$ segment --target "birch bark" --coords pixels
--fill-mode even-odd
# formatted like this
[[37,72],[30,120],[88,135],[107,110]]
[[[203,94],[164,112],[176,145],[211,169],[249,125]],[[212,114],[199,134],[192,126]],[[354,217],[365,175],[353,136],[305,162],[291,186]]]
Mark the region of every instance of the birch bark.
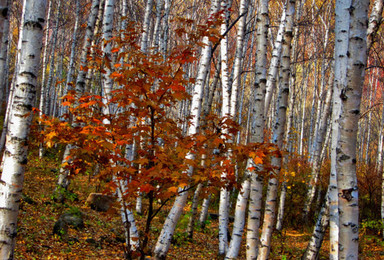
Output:
[[[320,158],[323,147],[327,145],[324,141],[326,134],[328,118],[330,113],[331,108],[332,90],[332,85],[330,85],[327,94],[323,111],[322,110],[320,124],[318,134],[315,138],[314,142],[317,143],[313,152],[312,166],[311,177],[308,189],[307,196],[303,212],[303,218],[306,222],[313,201],[315,196],[316,187],[319,177],[320,170],[321,164],[321,158]],[[333,72],[330,78],[333,82]]]
[[9,27],[9,16],[10,0],[1,0],[0,3],[0,45],[0,100],[0,113],[3,109],[3,103],[5,100],[6,87],[7,65],[8,62],[7,57],[8,49]]
[[72,39],[71,51],[70,56],[70,62],[69,62],[67,75],[66,82],[66,88],[73,89],[72,84],[73,86],[72,80],[73,82],[73,75],[75,68],[75,62],[76,46],[78,42],[78,31],[79,27],[80,11],[80,0],[76,0],[76,17],[73,34]]
[[13,259],[13,254],[15,245],[17,230],[17,221],[19,206],[23,185],[24,172],[27,161],[28,144],[28,138],[32,117],[32,108],[35,103],[37,79],[39,68],[46,8],[46,1],[42,0],[30,1],[24,0],[23,11],[22,35],[20,35],[22,42],[20,50],[20,61],[19,68],[16,79],[16,83],[9,126],[6,141],[6,148],[3,159],[3,171],[1,176],[0,195],[0,259]]
[[329,224],[329,200],[328,193],[327,191],[326,200],[321,209],[315,226],[311,237],[306,250],[304,254],[301,259],[304,260],[315,260],[319,258],[319,254],[322,243],[327,229]]
[[[293,33],[293,22],[295,10],[295,0],[290,0],[287,2],[286,21],[286,26],[283,39],[281,67],[281,77],[279,81],[279,94],[276,108],[277,112],[276,119],[273,130],[273,143],[281,150],[283,147],[283,143],[286,121],[286,113],[288,104],[290,69],[290,60],[291,44]],[[269,181],[268,186],[262,233],[260,240],[259,250],[257,259],[268,259],[270,251],[271,240],[276,212],[276,205],[278,181],[276,176],[271,176]],[[277,173],[279,173],[281,169],[281,158],[276,157],[272,157],[271,162],[276,168]]]
[[[335,48],[335,70],[334,103],[338,108],[333,115],[333,123],[335,123],[335,130],[332,134],[332,149],[333,155],[331,159],[332,174],[335,175],[337,182],[336,195],[339,215],[338,244],[338,259],[358,259],[358,190],[356,172],[356,146],[358,123],[360,113],[361,87],[363,85],[365,69],[367,58],[367,48],[366,37],[368,21],[367,16],[369,1],[358,1],[338,0],[336,3],[336,24],[335,31],[336,35]],[[337,245],[331,242],[331,246]],[[342,49],[345,45],[347,49]]]
[[[249,140],[250,143],[263,143],[264,139],[265,113],[264,109],[267,75],[267,67],[266,69],[267,59],[268,31],[269,25],[269,0],[259,0],[259,6],[257,20],[257,36],[256,59],[255,81],[253,91],[254,92],[252,97],[254,98],[252,110],[251,129]],[[259,231],[261,215],[263,182],[263,177],[258,175],[256,169],[250,173],[251,179],[248,211],[246,243],[246,254],[247,260],[256,260],[258,253],[259,241]],[[254,165],[252,159],[248,157],[247,169]],[[262,170],[262,166],[258,164],[257,170]]]
[[[220,44],[221,64],[221,74],[222,96],[222,101],[221,116],[223,117],[230,116],[231,109],[231,105],[230,100],[231,99],[229,82],[228,49],[228,37],[226,34],[221,40]],[[228,232],[229,196],[229,192],[225,186],[223,189],[222,187],[220,192],[219,215],[219,255],[225,255],[228,249]],[[223,21],[221,25],[221,34],[224,35],[228,28],[227,24],[228,22],[227,17],[229,17],[229,6],[227,0],[221,0],[221,11],[223,12],[222,17]],[[225,180],[226,176],[224,172],[221,177],[221,178]],[[223,135],[227,134],[227,130],[222,130]]]
[[[93,37],[94,29],[99,8],[100,0],[93,0],[92,2],[91,13],[89,14],[82,50],[80,57],[80,69],[77,76],[75,88],[78,96],[80,96],[84,93],[85,89],[86,74],[87,58]],[[68,176],[69,172],[62,167],[61,166],[56,187],[54,195],[55,199],[59,200],[59,201],[63,200],[63,190],[66,190],[70,182],[69,181]],[[67,145],[65,149],[63,157],[62,164],[63,165],[68,162],[67,158],[70,153],[71,147],[70,145]]]
[[[199,121],[201,112],[204,83],[206,76],[208,72],[212,53],[211,54],[212,45],[208,38],[209,37],[204,37],[203,42],[205,46],[202,51],[200,61],[198,72],[196,77],[196,81],[192,95],[191,112],[191,118],[192,116],[191,124],[188,130],[188,135],[193,135],[199,131]],[[180,192],[176,199],[172,208],[168,215],[158,239],[154,251],[155,259],[165,259],[165,258],[170,246],[172,237],[177,224],[188,197],[188,192],[185,190]],[[219,0],[212,0],[210,12],[210,16],[218,12],[219,8]],[[190,166],[186,174],[192,174],[194,168]],[[188,154],[187,159],[193,158],[193,154]]]
[[382,21],[382,16],[384,0],[375,0],[373,6],[369,19],[369,23],[367,31],[367,50],[369,54],[369,52],[373,44],[378,31],[381,23]]
[[285,30],[286,22],[286,4],[281,15],[280,23],[277,35],[275,41],[273,45],[272,57],[270,62],[270,66],[268,72],[266,87],[265,101],[264,110],[265,117],[266,117],[269,110],[273,92],[275,88],[277,79],[277,75],[281,56],[282,46],[283,35]]

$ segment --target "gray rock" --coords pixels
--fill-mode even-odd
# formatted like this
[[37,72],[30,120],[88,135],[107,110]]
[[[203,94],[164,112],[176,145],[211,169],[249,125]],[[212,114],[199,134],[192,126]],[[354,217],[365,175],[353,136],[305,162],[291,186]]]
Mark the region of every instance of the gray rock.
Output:
[[108,211],[115,199],[111,196],[105,195],[101,193],[90,193],[86,201],[89,206],[94,210],[104,212]]
[[61,215],[54,225],[53,230],[53,234],[56,234],[60,236],[66,236],[69,225],[70,226],[74,227],[72,228],[80,229],[84,228],[83,215],[84,214],[77,210],[70,210]]

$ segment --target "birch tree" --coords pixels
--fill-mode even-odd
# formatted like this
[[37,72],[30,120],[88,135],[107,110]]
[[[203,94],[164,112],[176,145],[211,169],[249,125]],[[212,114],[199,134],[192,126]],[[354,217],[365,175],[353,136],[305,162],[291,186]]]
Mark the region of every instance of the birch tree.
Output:
[[319,254],[320,250],[325,234],[326,231],[329,225],[329,200],[328,191],[327,193],[324,204],[323,204],[318,216],[317,221],[315,226],[311,237],[305,252],[303,256],[302,255],[302,260],[315,260],[319,258]]
[[[77,76],[76,81],[75,89],[78,96],[81,96],[85,90],[86,76],[87,58],[91,44],[94,32],[94,29],[99,8],[100,0],[93,0],[92,3],[91,11],[88,18],[87,24],[82,50],[80,56],[80,69]],[[64,199],[63,190],[66,190],[70,182],[68,178],[69,172],[63,167],[61,167],[58,178],[54,195],[55,199],[60,201]],[[71,145],[67,145],[64,152],[62,162],[62,166],[68,162],[68,157],[70,154],[71,149]]]
[[[290,71],[290,60],[291,42],[293,34],[293,23],[295,8],[295,0],[291,0],[287,2],[286,19],[286,26],[284,34],[282,50],[281,70],[279,84],[279,94],[276,107],[276,120],[273,127],[273,133],[272,142],[280,149],[282,150],[286,119],[286,114],[288,102]],[[269,180],[266,200],[263,226],[258,255],[258,259],[268,259],[270,251],[271,240],[273,229],[275,219],[278,181],[276,176],[271,176]],[[283,159],[273,156],[270,163],[276,168],[277,173],[279,173],[281,169],[281,160]]]
[[[227,31],[228,27],[229,8],[227,0],[221,0],[221,11],[223,12],[222,17],[223,21],[221,25],[221,34],[225,36],[223,36],[220,43],[221,65],[221,74],[222,96],[222,102],[221,115],[223,118],[230,115],[231,106],[230,101],[231,97],[230,92],[229,80],[228,51],[228,35],[224,35]],[[228,232],[229,196],[229,192],[226,187],[222,187],[220,193],[219,216],[219,255],[225,255],[227,251],[228,247]],[[225,180],[226,176],[224,172],[221,177]],[[222,134],[228,134],[224,129]]]
[[[311,205],[314,199],[315,195],[316,186],[319,178],[320,169],[321,165],[321,152],[324,146],[328,145],[324,142],[327,130],[328,118],[330,114],[331,110],[332,86],[332,84],[328,89],[323,112],[321,113],[321,117],[319,129],[319,133],[315,137],[316,146],[313,152],[311,176],[309,187],[307,194],[307,198],[305,204],[303,212],[305,221],[307,219]],[[333,82],[333,72],[330,78]]]
[[[335,214],[331,215],[331,229],[330,234],[334,236],[338,235],[338,241],[332,238],[331,243],[331,259],[358,259],[358,216],[359,212],[358,205],[358,190],[356,172],[356,146],[358,122],[360,111],[361,91],[361,87],[363,83],[367,56],[366,34],[368,21],[367,14],[369,1],[346,1],[338,0],[336,3],[336,23],[335,31],[336,35],[335,48],[335,78],[333,100],[333,107],[334,111],[332,117],[333,124],[332,139],[331,177],[336,180],[336,187],[331,186],[335,194],[329,198],[331,202],[337,205],[336,209],[339,213],[335,222]],[[331,179],[330,185],[335,185],[334,180]],[[335,224],[339,227],[336,231],[334,227]]]
[[382,16],[384,1],[382,0],[375,0],[373,6],[371,13],[369,17],[369,23],[367,31],[367,48],[368,54],[374,42],[375,38],[375,37],[379,29],[382,22]]
[[2,111],[3,106],[3,102],[6,97],[5,92],[6,94],[6,87],[7,65],[8,42],[9,34],[9,16],[10,0],[2,0],[0,3],[0,59],[0,111]]
[[[196,78],[196,81],[192,95],[191,112],[191,124],[188,130],[188,135],[193,135],[199,131],[199,124],[202,105],[202,98],[205,81],[209,69],[212,52],[212,44],[206,35],[203,39],[204,47],[201,53],[200,63]],[[157,241],[154,251],[156,259],[165,259],[165,258],[170,246],[172,237],[177,224],[188,197],[188,191],[184,189],[185,190],[180,190],[179,194],[176,198],[174,203],[167,217]],[[210,17],[219,11],[219,0],[211,0]],[[190,166],[187,173],[184,173],[191,175],[194,167]],[[187,159],[193,159],[194,154],[187,154]]]
[[0,256],[3,259],[13,259],[17,230],[17,220],[20,200],[22,191],[25,168],[27,162],[28,142],[28,138],[32,117],[32,108],[34,104],[36,95],[37,79],[39,68],[46,8],[46,0],[42,0],[30,1],[24,0],[23,5],[23,14],[22,35],[20,35],[22,42],[20,50],[20,61],[19,68],[16,79],[16,83],[12,108],[9,120],[10,122],[7,134],[5,151],[3,159],[3,171],[1,176],[0,195]]
[[266,118],[270,105],[272,97],[272,95],[276,85],[278,69],[279,67],[282,48],[283,32],[284,34],[286,23],[286,5],[285,5],[282,13],[281,16],[279,27],[275,41],[273,45],[272,56],[270,63],[270,66],[268,72],[266,90],[265,99],[264,112]]
[[[246,173],[240,192],[239,192],[235,209],[235,217],[233,229],[230,244],[226,255],[226,259],[233,259],[237,258],[240,247],[241,242],[245,224],[245,218],[250,187],[250,180],[248,175]],[[241,83],[241,68],[243,56],[244,42],[244,37],[246,26],[247,15],[249,3],[248,0],[241,0],[240,5],[239,16],[241,16],[238,29],[237,38],[234,68],[234,80],[232,86],[230,105],[230,114],[232,118],[236,118],[237,95],[238,89]],[[241,119],[241,111],[239,116]]]

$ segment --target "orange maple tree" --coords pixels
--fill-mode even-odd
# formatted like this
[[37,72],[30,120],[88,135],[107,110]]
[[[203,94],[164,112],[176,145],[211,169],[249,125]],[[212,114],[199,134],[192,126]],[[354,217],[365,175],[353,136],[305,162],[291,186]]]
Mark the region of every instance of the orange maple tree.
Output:
[[[256,163],[261,163],[269,150],[261,144],[242,146],[227,141],[239,131],[239,127],[234,121],[227,117],[222,118],[212,114],[205,118],[204,129],[194,136],[186,136],[184,129],[188,127],[189,117],[178,116],[178,106],[189,99],[188,89],[193,85],[194,79],[186,77],[185,67],[196,60],[196,48],[201,45],[200,38],[208,33],[212,38],[215,34],[208,29],[210,25],[199,27],[198,35],[186,32],[191,21],[185,20],[183,29],[175,30],[181,41],[188,44],[180,44],[171,50],[167,56],[157,52],[144,53],[139,50],[137,29],[131,25],[122,36],[114,37],[111,41],[114,45],[112,51],[115,55],[115,62],[104,58],[100,50],[90,65],[104,73],[103,67],[106,66],[113,71],[110,76],[114,80],[115,88],[106,101],[104,96],[87,93],[82,95],[71,90],[63,99],[62,106],[68,106],[69,113],[63,116],[68,120],[44,117],[42,120],[46,127],[43,133],[44,140],[47,146],[59,143],[72,145],[69,163],[63,166],[69,171],[71,176],[82,173],[97,164],[101,170],[96,177],[108,181],[105,192],[114,193],[122,181],[126,185],[123,196],[127,207],[131,208],[138,194],[142,194],[148,199],[147,222],[141,247],[142,256],[148,241],[151,221],[168,200],[187,189],[193,188],[199,183],[204,183],[207,189],[235,185],[234,164],[247,156],[253,157]],[[136,146],[134,157],[128,155],[128,151]],[[195,169],[193,174],[186,174],[188,166]],[[195,153],[194,159],[186,159],[188,153]],[[110,114],[103,113],[105,105],[109,107]],[[159,200],[163,203],[156,208],[154,202]],[[226,179],[220,176],[226,171]],[[230,149],[232,158],[228,157]],[[188,37],[188,41],[181,40]]]

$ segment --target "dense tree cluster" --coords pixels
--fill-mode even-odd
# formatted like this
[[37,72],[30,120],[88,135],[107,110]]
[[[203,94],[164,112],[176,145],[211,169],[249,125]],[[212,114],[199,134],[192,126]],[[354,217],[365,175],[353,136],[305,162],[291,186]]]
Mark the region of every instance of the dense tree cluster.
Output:
[[[204,227],[209,209],[219,211],[218,255],[226,259],[237,259],[244,238],[247,259],[269,259],[272,233],[291,225],[316,225],[302,259],[317,259],[327,228],[330,235],[329,259],[358,259],[359,220],[384,220],[384,182],[380,182],[383,172],[384,114],[382,80],[382,0],[361,1],[245,0],[149,0],[145,1],[117,0],[0,0],[0,109],[3,126],[0,147],[2,153],[0,189],[0,258],[12,260],[17,236],[17,217],[27,161],[29,139],[38,140],[40,158],[45,156],[45,149],[63,149],[59,173],[52,199],[63,204],[72,179],[87,172],[102,183],[104,193],[117,198],[125,234],[125,255],[127,259],[152,255],[156,259],[166,259],[177,224],[190,198],[192,207],[187,232],[192,238],[196,224]],[[156,214],[170,208],[159,236],[155,240],[151,234],[151,225]],[[144,231],[136,226],[136,216],[145,215]],[[234,213],[234,223],[230,229],[229,215]],[[300,204],[293,200],[293,194],[299,196]],[[30,137],[31,126],[38,130]],[[381,204],[381,218],[376,218]],[[218,205],[211,203],[215,196]]]

